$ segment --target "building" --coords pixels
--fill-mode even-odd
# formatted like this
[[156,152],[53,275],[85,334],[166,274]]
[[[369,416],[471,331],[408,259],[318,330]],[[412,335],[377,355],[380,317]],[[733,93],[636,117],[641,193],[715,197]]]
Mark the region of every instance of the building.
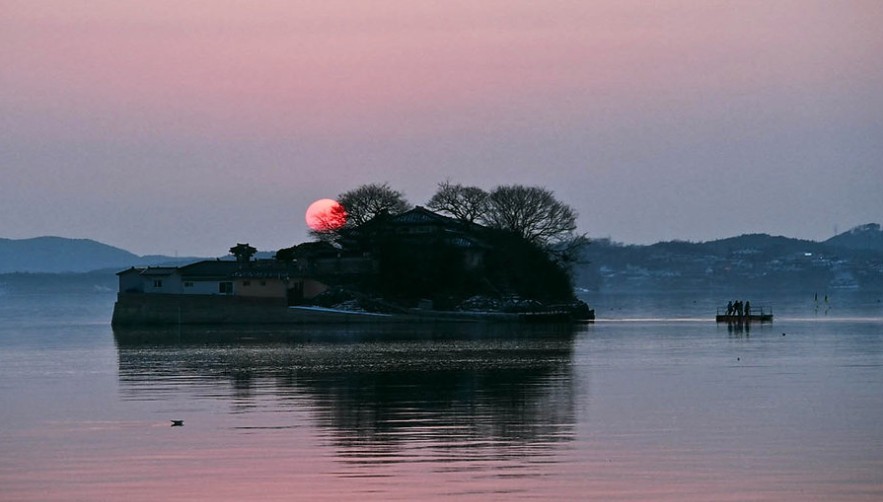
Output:
[[[376,256],[381,254],[391,243],[406,250],[417,258],[426,258],[443,251],[445,256],[456,260],[454,265],[470,272],[481,269],[488,246],[480,236],[488,229],[480,225],[441,215],[420,206],[411,209],[395,215],[382,214],[346,234],[341,242],[345,249],[353,249]],[[437,266],[430,261],[427,266]]]
[[328,289],[328,285],[321,280],[303,275],[304,265],[297,263],[281,263],[274,260],[257,260],[244,263],[224,260],[206,260],[179,267],[165,267],[131,268],[118,273],[120,295],[235,296],[253,298],[284,299],[288,305],[295,305],[315,297]]

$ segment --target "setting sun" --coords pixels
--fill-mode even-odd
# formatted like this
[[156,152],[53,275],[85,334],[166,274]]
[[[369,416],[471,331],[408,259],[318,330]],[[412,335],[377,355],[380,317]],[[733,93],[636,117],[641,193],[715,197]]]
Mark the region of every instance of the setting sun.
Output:
[[305,215],[306,222],[310,229],[321,232],[335,230],[340,228],[346,223],[347,215],[343,206],[335,200],[326,198],[315,201],[308,208]]

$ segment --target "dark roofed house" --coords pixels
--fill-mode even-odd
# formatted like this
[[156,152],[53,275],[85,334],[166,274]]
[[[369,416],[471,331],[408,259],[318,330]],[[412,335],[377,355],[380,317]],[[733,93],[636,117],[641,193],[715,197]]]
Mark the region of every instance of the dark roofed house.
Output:
[[484,239],[487,229],[479,225],[448,217],[419,206],[399,214],[381,214],[361,226],[343,231],[340,245],[345,253],[371,255],[378,264],[372,287],[385,297],[396,298],[406,304],[416,298],[429,298],[443,303],[445,298],[453,298],[466,292],[480,290],[481,273],[489,247]]
[[391,215],[387,213],[383,213],[355,229],[356,235],[364,235],[396,233],[401,235],[412,234],[422,234],[442,231],[451,232],[472,232],[484,228],[480,225],[463,221],[436,213],[421,206],[417,206],[409,210],[398,214]]
[[434,253],[444,250],[458,255],[458,263],[470,270],[480,268],[485,252],[489,247],[483,240],[482,235],[487,229],[480,225],[438,214],[423,207],[418,206],[399,214],[383,214],[348,232],[342,242],[345,248],[354,249],[375,254],[382,254],[382,249],[392,244],[410,247],[413,254],[426,256],[426,251],[430,249]]

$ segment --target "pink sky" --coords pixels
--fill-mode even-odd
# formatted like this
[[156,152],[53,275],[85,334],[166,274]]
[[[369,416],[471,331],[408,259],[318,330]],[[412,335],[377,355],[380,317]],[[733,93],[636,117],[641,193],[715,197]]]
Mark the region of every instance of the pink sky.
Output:
[[[223,253],[233,243],[249,240],[260,249],[274,249],[305,238],[302,212],[312,200],[337,194],[365,182],[388,182],[422,204],[444,178],[486,187],[512,182],[545,185],[580,212],[584,232],[633,243],[679,238],[704,240],[755,231],[818,239],[853,225],[883,220],[880,118],[883,114],[882,5],[876,2],[520,2],[516,1],[440,2],[390,1],[366,2],[221,1],[171,2],[0,0],[0,160],[3,166],[0,237],[18,238],[49,234],[93,238],[139,252]],[[738,196],[728,200],[713,186],[723,178]],[[49,198],[66,210],[33,205]]]

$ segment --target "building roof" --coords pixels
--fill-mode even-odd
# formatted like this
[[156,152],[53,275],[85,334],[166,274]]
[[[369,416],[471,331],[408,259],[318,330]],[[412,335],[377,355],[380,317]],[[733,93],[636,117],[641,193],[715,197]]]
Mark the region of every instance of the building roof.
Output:
[[357,249],[373,239],[386,237],[392,235],[424,244],[439,243],[455,248],[464,249],[475,249],[488,247],[482,240],[481,236],[486,228],[481,225],[439,214],[420,206],[417,206],[409,210],[395,215],[381,214],[366,223],[347,232],[345,246]]
[[256,260],[245,263],[231,261],[206,260],[188,265],[178,269],[183,279],[195,280],[204,279],[259,278],[285,277],[291,274],[291,266],[274,260]]
[[354,229],[357,234],[369,234],[399,227],[411,227],[430,226],[442,229],[459,231],[470,230],[476,230],[484,228],[480,225],[464,221],[437,213],[420,206],[415,207],[402,213],[392,215],[384,213],[377,216],[360,226]]
[[184,280],[227,280],[235,278],[285,278],[293,274],[295,266],[274,260],[256,260],[245,263],[227,260],[205,260],[178,267],[156,267],[138,268],[134,267],[118,272],[117,276],[130,275],[136,275],[152,277],[166,277],[177,273]]
[[167,276],[173,274],[177,269],[177,267],[149,267],[140,271],[140,275],[149,276]]
[[233,272],[233,276],[239,278],[284,278],[290,276],[295,267],[291,264],[283,263],[276,260],[255,260],[240,268]]
[[203,279],[212,278],[222,278],[229,277],[240,268],[245,266],[235,261],[223,260],[206,260],[184,266],[177,269],[181,276],[188,279],[203,278]]
[[129,268],[116,273],[116,275],[120,276],[128,274],[139,274],[145,270],[142,266],[140,269],[133,266]]
[[414,208],[399,214],[391,216],[387,222],[394,224],[414,225],[415,224],[433,224],[447,226],[462,226],[462,221],[442,215],[431,211],[421,206],[416,206]]

